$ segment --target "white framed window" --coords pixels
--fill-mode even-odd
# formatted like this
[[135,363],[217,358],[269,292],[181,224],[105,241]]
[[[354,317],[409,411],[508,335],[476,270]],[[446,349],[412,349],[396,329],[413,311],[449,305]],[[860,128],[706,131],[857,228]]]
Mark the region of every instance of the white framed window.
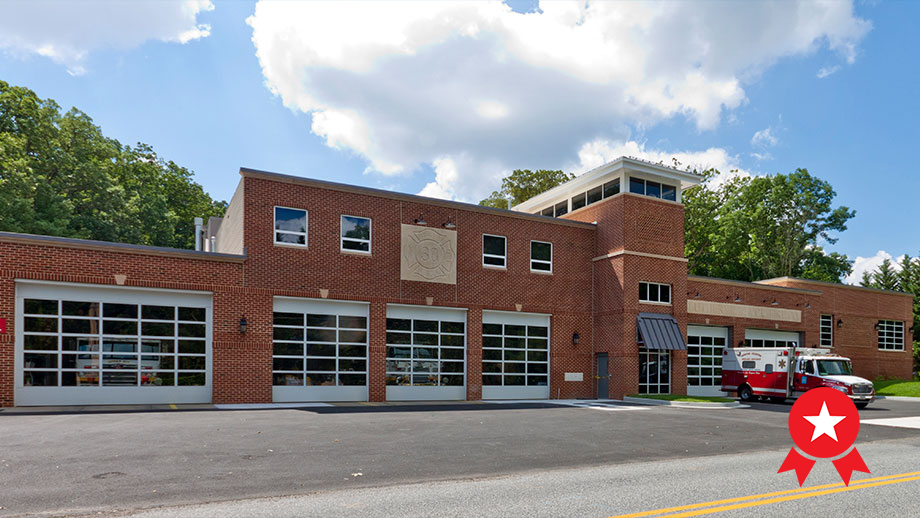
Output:
[[340,232],[341,242],[340,247],[341,251],[364,253],[371,254],[371,242],[372,222],[370,218],[346,215],[341,215],[340,220]]
[[542,326],[484,323],[482,341],[483,354],[482,377],[483,386],[548,386],[549,348],[548,326]]
[[904,321],[879,320],[877,324],[878,340],[878,348],[881,350],[889,350],[904,351]]
[[482,262],[484,267],[492,267],[505,268],[507,265],[507,239],[503,236],[483,234],[483,258]]
[[531,264],[530,268],[532,272],[552,273],[553,269],[552,266],[553,248],[552,243],[548,242],[535,241],[531,241]]
[[629,192],[672,201],[676,201],[676,186],[661,183],[634,177],[630,177],[629,182]]
[[639,353],[639,394],[670,394],[670,351],[664,350],[648,350],[640,346]]
[[671,287],[669,284],[641,281],[639,284],[639,301],[642,302],[648,303],[671,304]]
[[279,206],[274,206],[274,243],[283,245],[298,246],[306,247],[308,243],[307,234],[308,236],[308,212],[305,210]]
[[820,322],[819,326],[820,330],[820,347],[833,347],[833,315],[820,315]]

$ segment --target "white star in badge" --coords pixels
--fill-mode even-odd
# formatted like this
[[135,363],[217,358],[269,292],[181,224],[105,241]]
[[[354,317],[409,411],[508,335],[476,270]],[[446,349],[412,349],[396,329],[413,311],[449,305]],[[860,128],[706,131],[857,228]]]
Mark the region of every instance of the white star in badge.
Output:
[[822,435],[827,435],[835,441],[838,441],[835,429],[835,426],[847,416],[831,416],[828,411],[825,401],[818,416],[802,416],[807,420],[815,427],[811,441],[813,441]]

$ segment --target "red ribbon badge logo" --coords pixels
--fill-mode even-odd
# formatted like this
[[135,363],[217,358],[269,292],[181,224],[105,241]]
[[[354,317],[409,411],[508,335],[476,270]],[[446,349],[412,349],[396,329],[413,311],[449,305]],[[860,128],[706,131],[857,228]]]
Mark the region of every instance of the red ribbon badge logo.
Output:
[[[820,387],[805,392],[795,403],[791,409],[788,422],[790,434],[799,451],[812,458],[829,458],[838,457],[851,448],[858,434],[860,422],[856,407],[847,395],[835,389],[827,387]],[[848,486],[853,471],[871,473],[854,446],[848,454],[832,461],[844,483]],[[792,448],[777,473],[794,470],[801,487],[816,461],[799,453],[796,448]]]

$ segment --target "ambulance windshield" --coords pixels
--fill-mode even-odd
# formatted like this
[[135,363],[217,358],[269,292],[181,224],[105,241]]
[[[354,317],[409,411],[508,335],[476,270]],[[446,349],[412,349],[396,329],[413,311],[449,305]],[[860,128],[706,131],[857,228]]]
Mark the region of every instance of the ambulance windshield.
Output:
[[817,360],[818,368],[818,376],[839,375],[852,375],[852,371],[850,363],[844,360]]

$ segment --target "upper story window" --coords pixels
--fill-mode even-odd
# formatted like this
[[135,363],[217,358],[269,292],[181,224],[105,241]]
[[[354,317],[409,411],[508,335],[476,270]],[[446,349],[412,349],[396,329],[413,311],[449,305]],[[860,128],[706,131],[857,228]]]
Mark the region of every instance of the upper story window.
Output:
[[274,211],[274,243],[279,244],[301,246],[307,246],[308,213],[306,210],[275,206]]
[[881,350],[895,350],[900,351],[904,350],[904,322],[900,321],[883,320],[879,320],[877,324],[878,336],[878,348]]
[[506,237],[502,236],[483,234],[483,266],[506,268],[507,256]]
[[[586,206],[592,204],[620,193],[620,179],[616,178],[604,184],[578,194],[571,198],[571,210],[574,211]],[[562,201],[553,206],[548,207],[536,213],[541,215],[558,217],[569,212],[569,201]]]
[[371,253],[371,218],[341,215],[341,250],[354,252]]
[[654,303],[671,304],[671,286],[667,284],[648,282],[643,281],[639,283],[639,298],[640,302]]
[[676,201],[676,187],[671,185],[661,183],[634,177],[630,177],[629,186],[631,193],[643,195],[672,201]]
[[833,315],[820,315],[820,347],[833,347]]
[[531,263],[530,270],[536,272],[543,272],[552,273],[552,243],[537,241],[531,241]]

